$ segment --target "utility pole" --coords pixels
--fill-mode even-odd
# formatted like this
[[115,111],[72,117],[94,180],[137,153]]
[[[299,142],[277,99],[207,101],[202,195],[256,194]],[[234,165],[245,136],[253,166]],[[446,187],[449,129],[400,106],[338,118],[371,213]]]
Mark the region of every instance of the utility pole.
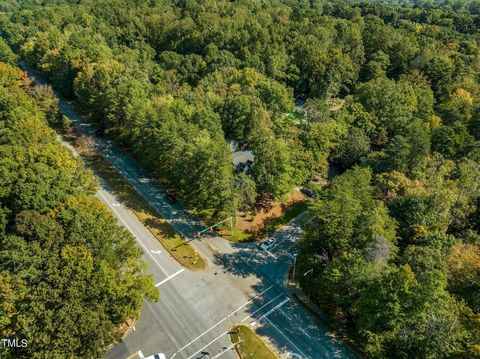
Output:
[[225,222],[230,221],[231,233],[233,237],[233,216],[231,216],[215,224],[200,231],[195,235],[199,238],[201,234],[208,231],[213,228],[216,227]]
[[295,279],[296,261],[296,257],[291,254],[287,251],[285,251],[293,260],[293,279]]
[[293,280],[295,280],[295,276],[296,264],[296,257],[294,258],[293,271]]

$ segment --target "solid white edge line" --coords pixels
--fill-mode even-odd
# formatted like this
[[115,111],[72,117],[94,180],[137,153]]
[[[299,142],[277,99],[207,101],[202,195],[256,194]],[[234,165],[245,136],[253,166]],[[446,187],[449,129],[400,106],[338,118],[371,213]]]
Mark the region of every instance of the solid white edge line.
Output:
[[229,350],[235,347],[237,343],[235,343],[233,344],[228,347],[223,351],[212,358],[210,359],[216,359],[228,352]]
[[196,352],[186,359],[190,359],[192,358],[197,354],[222,337],[227,334],[228,334],[228,331],[226,331],[207,344]]
[[165,283],[176,276],[186,270],[183,268],[181,269],[175,273],[169,276],[157,284],[156,283],[155,287],[159,287],[161,285]]
[[103,198],[105,202],[117,216],[119,219],[127,228],[132,234],[137,241],[144,249],[144,253],[148,254],[163,272],[164,274],[168,276],[168,274],[165,270],[156,259],[149,251],[146,247],[134,233],[132,229],[130,227],[121,216],[113,207],[105,196],[101,191],[96,192]]
[[259,311],[277,299],[284,294],[282,293],[280,294],[256,310],[249,315],[247,316],[241,321],[242,323]]
[[266,317],[264,319],[268,321],[285,339],[293,346],[298,350],[303,357],[307,358],[308,356],[305,355],[282,331],[272,322]]
[[290,316],[285,313],[282,309],[279,309],[280,312],[287,318],[291,321],[293,320]]
[[311,339],[311,336],[307,333],[301,328],[299,328],[307,337]]
[[287,297],[285,300],[278,304],[274,307],[272,308],[267,312],[262,315],[259,319],[260,322],[263,318],[265,318],[272,313],[277,309],[279,308],[289,301],[289,300]]

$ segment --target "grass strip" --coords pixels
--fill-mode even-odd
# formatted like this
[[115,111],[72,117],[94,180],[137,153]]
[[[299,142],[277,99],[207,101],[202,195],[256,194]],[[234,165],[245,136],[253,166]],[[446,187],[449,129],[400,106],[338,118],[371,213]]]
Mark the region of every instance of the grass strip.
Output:
[[95,152],[92,144],[82,136],[72,130],[66,130],[62,127],[58,129],[62,134],[63,139],[72,145],[91,169],[106,182],[121,202],[125,204],[138,218],[168,252],[183,266],[191,270],[200,270],[206,268],[207,262],[166,220],[159,216],[153,208],[114,167],[102,155]]
[[248,327],[244,325],[237,325],[232,328],[230,334],[230,338],[233,344],[237,344],[235,346],[240,359],[280,359],[269,347],[253,330]]
[[253,239],[253,235],[252,233],[248,233],[242,230],[235,228],[234,227],[233,234],[230,228],[221,228],[219,234],[224,238],[232,242],[240,242],[249,241]]
[[176,231],[165,219],[161,218],[145,199],[118,173],[114,167],[101,156],[98,155],[88,160],[90,166],[101,178],[105,180],[122,203],[126,204],[143,223],[168,252],[182,265],[187,268],[193,270],[200,270],[206,268],[206,260],[183,238]]

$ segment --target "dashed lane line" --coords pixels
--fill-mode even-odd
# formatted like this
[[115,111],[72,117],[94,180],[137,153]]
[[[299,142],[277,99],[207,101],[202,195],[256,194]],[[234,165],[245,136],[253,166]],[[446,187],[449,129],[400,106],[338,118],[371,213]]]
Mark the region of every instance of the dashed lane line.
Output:
[[299,328],[307,337],[311,339],[311,336],[301,328]]
[[279,311],[287,318],[291,321],[293,320],[290,316],[286,314],[283,310],[279,308]]
[[149,251],[140,239],[136,236],[134,232],[121,216],[116,210],[110,203],[103,193],[102,194],[99,190],[98,194],[102,197],[104,201],[111,209],[117,216],[119,219],[134,236],[139,244],[143,247],[145,253],[149,255],[152,259],[158,266],[163,272],[164,274],[168,276],[168,274],[166,271],[157,260]]

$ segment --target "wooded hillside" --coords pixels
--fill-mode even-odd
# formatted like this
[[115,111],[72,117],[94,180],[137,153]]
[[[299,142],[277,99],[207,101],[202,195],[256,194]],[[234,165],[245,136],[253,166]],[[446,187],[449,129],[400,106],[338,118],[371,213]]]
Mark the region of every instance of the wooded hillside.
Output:
[[0,358],[34,358],[99,357],[122,334],[118,329],[129,319],[137,319],[144,297],[154,301],[159,297],[151,276],[146,274],[146,264],[140,261],[141,251],[137,248],[134,238],[124,229],[118,226],[115,219],[101,202],[93,196],[97,188],[97,183],[91,172],[86,170],[57,139],[56,133],[48,127],[47,120],[53,121],[59,116],[51,89],[45,86],[31,84],[25,74],[18,69],[0,62],[0,337],[26,339],[28,344],[25,348],[12,348],[0,347]]
[[[331,182],[313,199],[298,265],[301,284],[312,297],[338,307],[366,356],[406,358],[480,357],[480,182],[480,46],[480,17],[478,1],[417,2],[419,6],[357,1],[253,0],[59,1],[14,3],[0,18],[0,33],[21,59],[39,70],[66,96],[76,100],[82,111],[106,134],[137,157],[147,168],[173,186],[185,205],[208,221],[224,218],[236,210],[254,208],[256,199],[284,197],[294,186],[326,179]],[[228,141],[234,140],[253,152],[255,159],[250,173],[235,173]],[[15,61],[15,56],[0,43],[0,59]],[[52,194],[52,199],[60,203],[65,199]],[[14,205],[23,207],[21,197]]]

